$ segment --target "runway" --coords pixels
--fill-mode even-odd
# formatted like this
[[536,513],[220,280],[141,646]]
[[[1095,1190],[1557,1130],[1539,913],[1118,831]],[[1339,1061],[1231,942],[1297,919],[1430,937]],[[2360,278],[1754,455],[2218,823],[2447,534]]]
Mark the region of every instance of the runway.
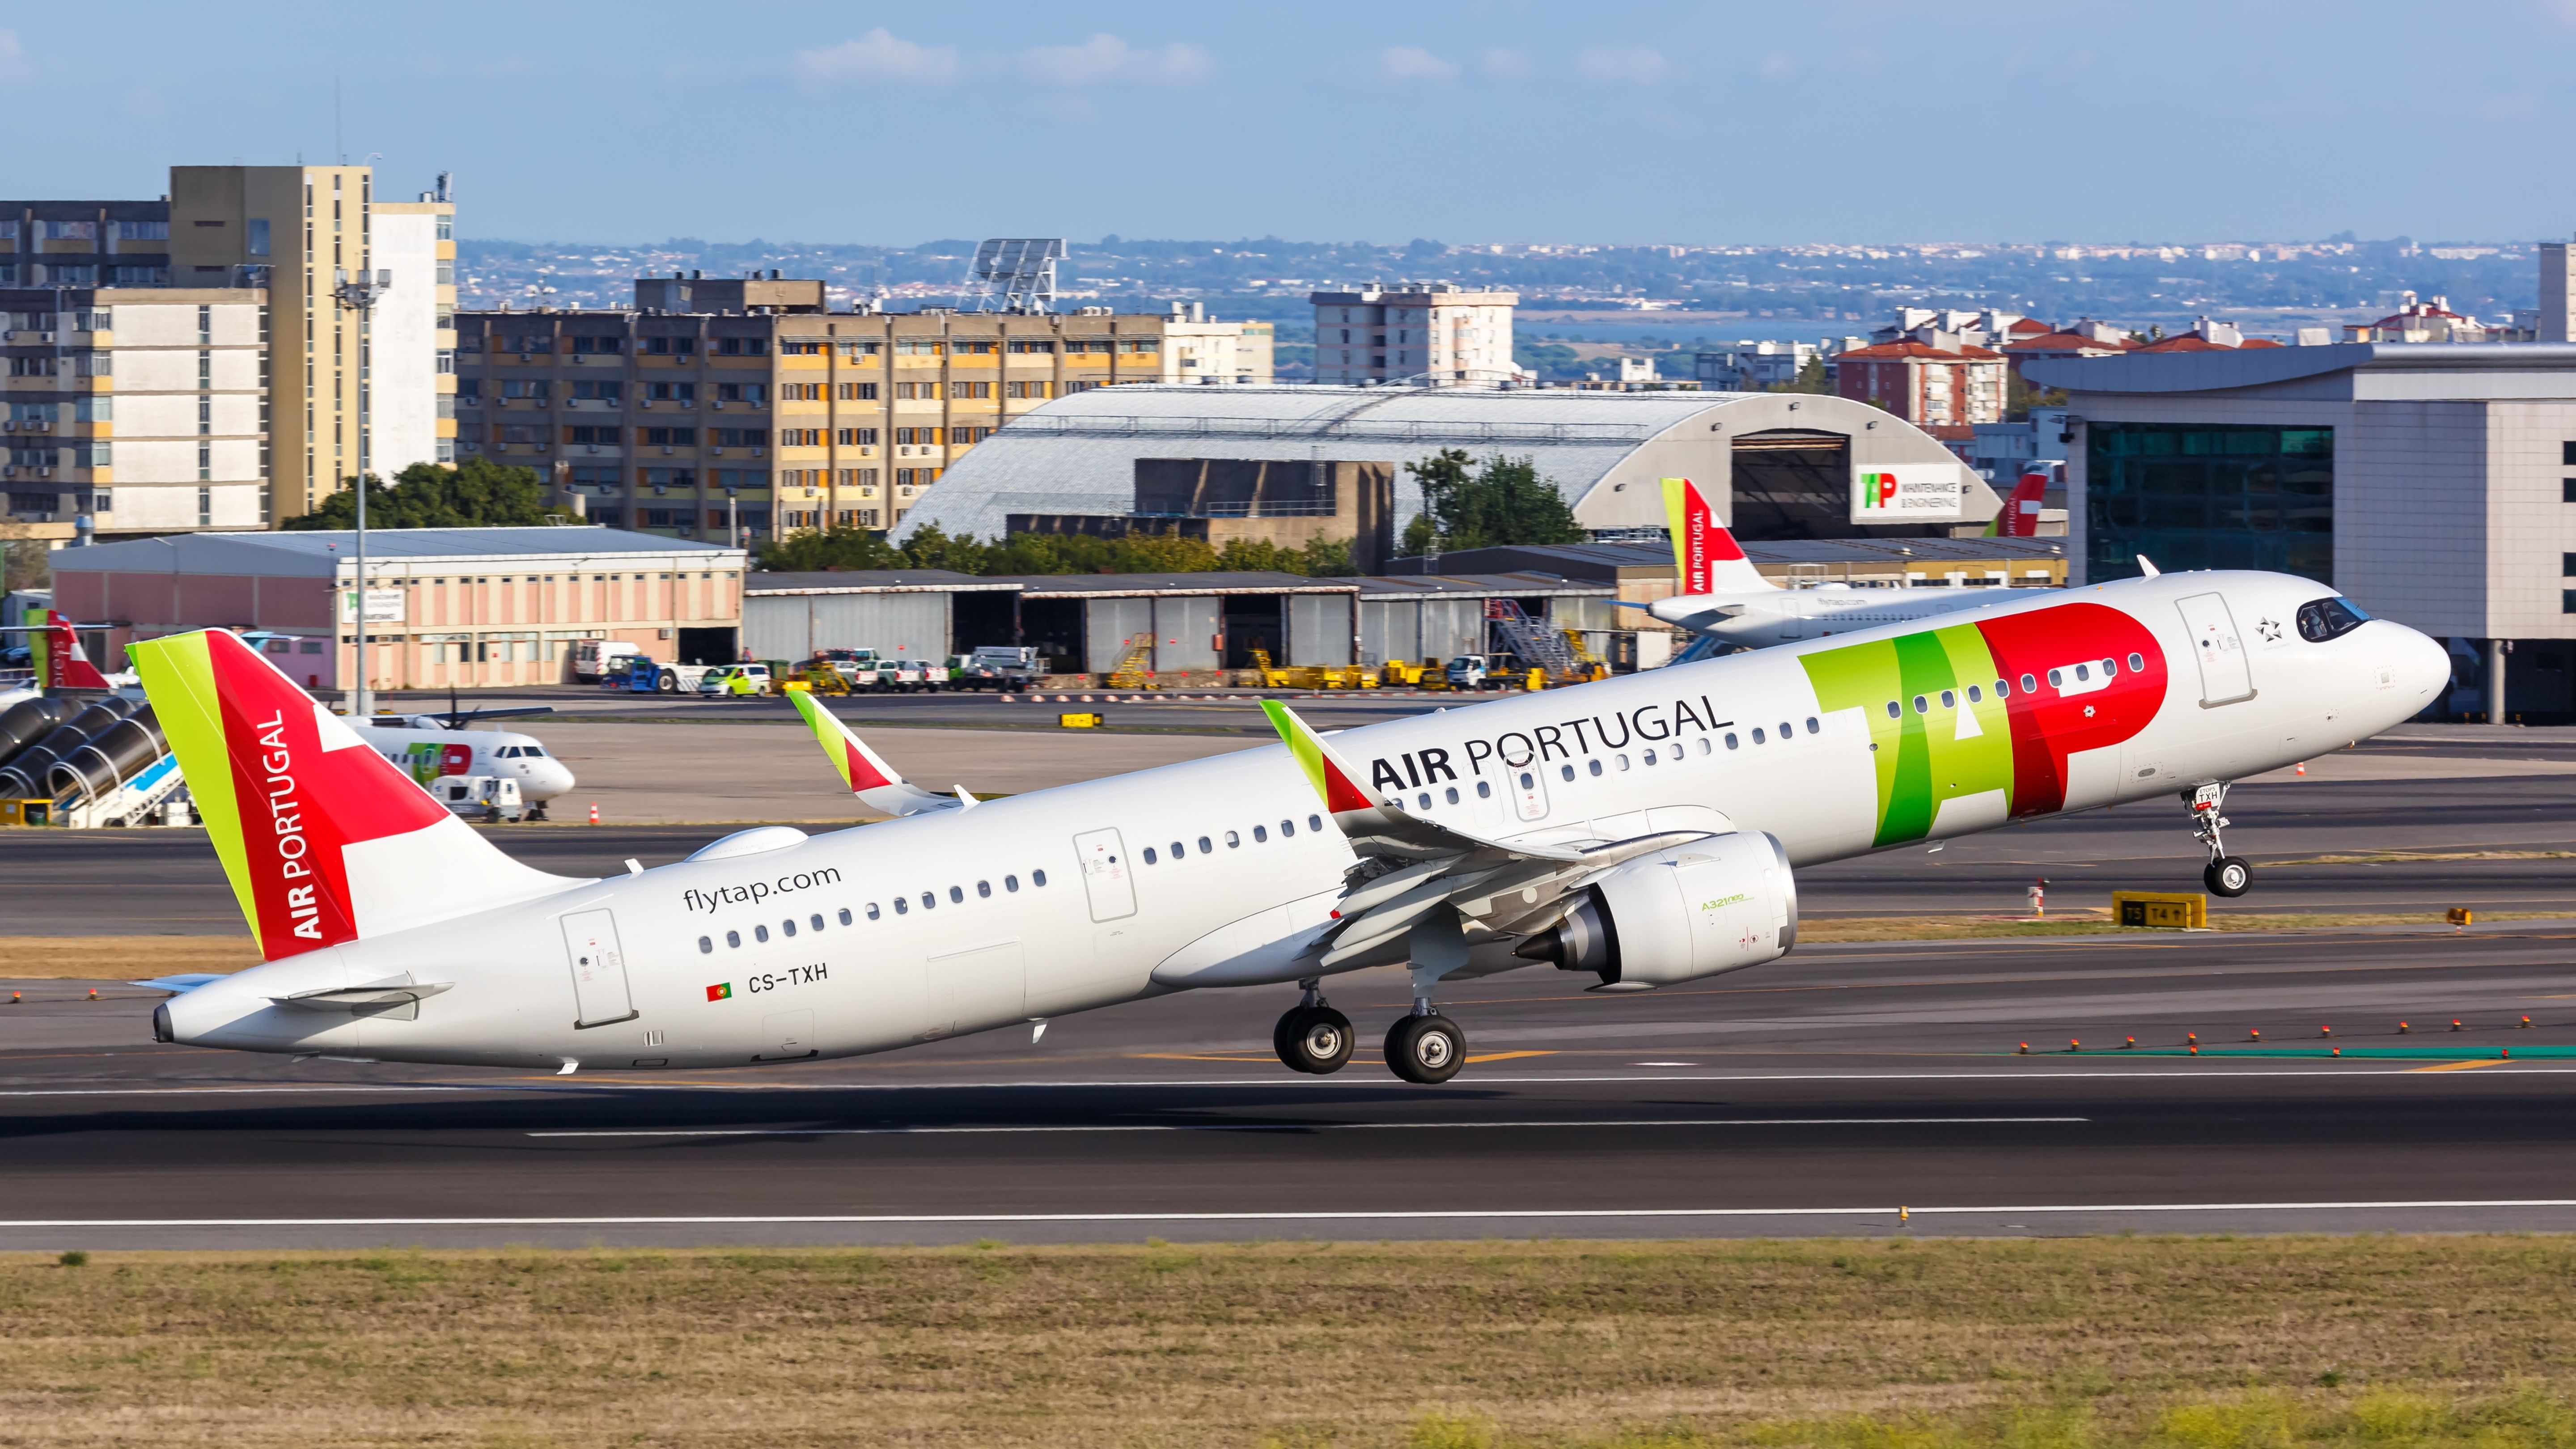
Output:
[[[1530,970],[1457,987],[1442,1002],[1467,1030],[1472,1065],[1444,1088],[1397,1083],[1367,1051],[1333,1078],[1297,1078],[1270,1059],[1267,1030],[1288,989],[1183,995],[1057,1021],[1038,1044],[1017,1028],[872,1058],[733,1074],[552,1076],[241,1056],[148,1045],[149,992],[39,982],[0,1022],[0,1248],[1073,1241],[1281,1237],[1699,1236],[2576,1229],[2576,920],[2472,928],[1916,943],[1805,948],[1780,963],[1654,994],[1583,994],[1580,977]],[[1371,1042],[1404,1003],[1400,976],[1380,971],[1335,980],[1332,993]]]

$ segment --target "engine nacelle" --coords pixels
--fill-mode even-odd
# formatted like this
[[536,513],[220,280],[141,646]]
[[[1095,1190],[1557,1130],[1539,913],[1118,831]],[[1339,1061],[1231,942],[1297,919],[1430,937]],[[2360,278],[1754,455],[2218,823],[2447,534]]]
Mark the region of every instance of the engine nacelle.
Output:
[[1789,950],[1797,937],[1797,895],[1791,868],[1778,839],[1766,833],[1735,833],[1679,846],[1623,864],[1586,888],[1583,899],[1562,921],[1517,946],[1517,956],[1553,962],[1560,970],[1597,972],[1604,986],[1640,989],[1685,981],[1774,960]]

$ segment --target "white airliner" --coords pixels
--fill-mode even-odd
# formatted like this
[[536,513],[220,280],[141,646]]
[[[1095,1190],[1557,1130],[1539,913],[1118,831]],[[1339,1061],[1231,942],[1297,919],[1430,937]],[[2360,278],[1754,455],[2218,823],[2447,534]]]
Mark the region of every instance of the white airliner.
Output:
[[[572,771],[533,737],[515,732],[464,728],[477,714],[378,715],[369,720],[344,722],[364,743],[424,785],[448,776],[496,776],[518,780],[521,797],[533,805],[529,819],[546,819],[544,803],[570,792],[576,783]],[[543,713],[542,708],[508,713]]]
[[[201,632],[131,646],[267,963],[172,996],[153,1016],[158,1040],[257,1051],[560,1070],[714,1067],[862,1054],[1199,987],[1301,984],[1273,1039],[1290,1067],[1328,1073],[1349,1058],[1353,1026],[1321,996],[1325,976],[1394,963],[1409,969],[1416,1006],[1387,1029],[1388,1065],[1408,1081],[1445,1081],[1464,1061],[1464,1033],[1434,1006],[1435,983],[1548,962],[1619,991],[1651,988],[1775,960],[1795,943],[1799,867],[2114,802],[2180,796],[2221,889],[2241,893],[2251,873],[2218,840],[2226,784],[2382,730],[2415,714],[2451,677],[2443,648],[2302,578],[2215,571],[2002,597],[1970,621],[1882,628],[1318,736],[1272,702],[1284,744],[820,835],[771,826],[721,838],[683,863],[596,881],[546,875],[504,856],[230,634]],[[897,781],[872,757],[848,782],[917,809],[930,792],[884,795]]]
[[[1982,588],[1876,589],[1837,584],[1785,589],[1763,578],[1692,481],[1670,477],[1663,482],[1682,592],[1642,607],[1654,618],[1729,645],[1756,649],[1791,641],[1849,634],[1859,630],[1994,606],[1999,594]],[[2025,476],[2006,500],[1991,536],[2032,537],[2047,479],[2036,473]]]

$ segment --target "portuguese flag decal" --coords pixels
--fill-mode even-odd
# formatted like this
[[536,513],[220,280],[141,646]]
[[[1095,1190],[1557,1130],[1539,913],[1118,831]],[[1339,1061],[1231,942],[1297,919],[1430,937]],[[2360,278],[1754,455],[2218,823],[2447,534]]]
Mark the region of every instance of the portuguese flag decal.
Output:
[[706,986],[706,998],[709,1003],[728,999],[733,995],[731,983],[721,983]]

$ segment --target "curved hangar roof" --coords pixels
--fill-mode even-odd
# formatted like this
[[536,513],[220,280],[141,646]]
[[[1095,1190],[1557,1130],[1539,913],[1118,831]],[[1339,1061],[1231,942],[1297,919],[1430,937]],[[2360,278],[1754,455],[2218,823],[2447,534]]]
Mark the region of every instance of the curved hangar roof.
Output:
[[[1009,422],[954,463],[908,513],[896,536],[934,522],[949,532],[998,539],[1011,513],[1122,514],[1132,512],[1134,460],[1173,457],[1415,462],[1445,448],[1531,457],[1589,530],[1666,526],[1658,478],[1693,477],[1716,498],[1731,498],[1733,439],[1747,434],[1805,430],[1848,437],[1853,467],[1958,461],[1936,438],[1877,408],[1833,396],[1682,391],[1634,393],[1522,390],[1121,385],[1058,398]],[[1970,473],[1966,516],[1982,521],[2000,505]],[[1399,521],[1421,511],[1420,492],[1399,466],[1396,507]]]

